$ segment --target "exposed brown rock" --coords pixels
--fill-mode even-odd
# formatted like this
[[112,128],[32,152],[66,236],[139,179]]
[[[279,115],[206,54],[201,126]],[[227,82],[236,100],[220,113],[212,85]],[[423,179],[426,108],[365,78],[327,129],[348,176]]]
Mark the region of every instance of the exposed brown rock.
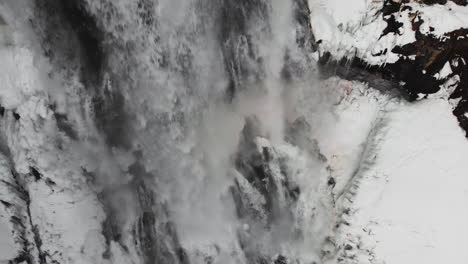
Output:
[[[459,76],[460,80],[450,98],[454,99],[461,98],[453,113],[458,119],[462,128],[466,131],[468,138],[468,119],[465,115],[468,111],[468,27],[449,32],[440,37],[432,34],[421,34],[420,27],[423,21],[417,12],[411,12],[410,17],[413,29],[416,33],[416,41],[402,46],[395,46],[391,52],[402,55],[397,62],[380,66],[368,65],[363,59],[355,58],[350,61],[342,60],[338,62],[334,61],[329,54],[321,57],[322,72],[336,74],[344,78],[368,82],[372,87],[386,91],[396,88],[404,97],[410,101],[416,100],[420,94],[430,94],[438,92],[446,81],[456,75]],[[384,31],[381,36],[391,33],[398,34],[400,25],[394,19],[394,13],[409,7],[404,5],[410,0],[397,1],[387,0],[383,4],[382,12],[389,26]],[[434,76],[443,69],[447,62],[451,67],[452,73],[444,79],[438,80]],[[418,2],[430,5],[435,4],[445,4],[448,0],[422,0]],[[452,0],[455,4],[467,5],[467,1]],[[374,54],[378,56],[383,54]]]

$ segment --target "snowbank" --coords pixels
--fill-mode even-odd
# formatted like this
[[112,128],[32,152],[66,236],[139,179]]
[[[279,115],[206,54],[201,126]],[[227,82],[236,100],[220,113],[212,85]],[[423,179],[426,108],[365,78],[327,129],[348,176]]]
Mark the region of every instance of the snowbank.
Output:
[[[366,141],[367,145],[355,176],[344,194],[340,196],[337,204],[343,214],[342,224],[338,230],[337,245],[341,251],[338,257],[346,260],[350,263],[385,263],[389,264],[422,263],[465,263],[464,246],[464,239],[468,234],[468,214],[465,209],[468,201],[468,179],[466,175],[468,164],[464,160],[468,153],[468,144],[461,129],[452,113],[450,104],[444,99],[431,99],[414,104],[402,103],[388,103],[376,121],[375,132]],[[368,116],[369,107],[372,103],[362,104],[357,100],[351,110],[357,106],[363,116]],[[348,110],[338,115],[346,117]]]

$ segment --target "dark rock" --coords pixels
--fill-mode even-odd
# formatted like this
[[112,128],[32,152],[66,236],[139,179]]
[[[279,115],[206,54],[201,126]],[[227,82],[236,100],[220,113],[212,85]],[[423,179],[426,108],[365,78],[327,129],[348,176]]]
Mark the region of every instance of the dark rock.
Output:
[[384,17],[385,16],[386,16],[394,13],[399,11],[402,5],[400,1],[386,0],[384,0],[384,4],[381,11]]
[[287,258],[281,255],[279,255],[274,262],[274,264],[287,264]]
[[0,203],[4,205],[4,206],[8,208],[12,206],[12,204],[6,201],[2,200],[0,200]]
[[18,113],[14,112],[13,111],[13,115],[15,119],[15,120],[19,120],[21,117]]
[[128,173],[138,178],[142,179],[145,178],[150,179],[154,176],[152,174],[147,172],[143,164],[137,160],[135,163],[131,164],[128,168]]
[[268,2],[264,0],[255,1],[245,0],[234,1],[224,0],[221,9],[219,20],[219,42],[222,46],[225,68],[230,80],[227,90],[227,101],[233,100],[237,93],[251,86],[259,86],[265,75],[264,71],[263,58],[260,57],[257,52],[259,44],[253,40],[260,36],[253,37],[255,33],[249,25],[253,21],[257,21],[257,28],[264,29],[260,32],[269,32],[268,18]]
[[[416,33],[416,41],[402,46],[396,46],[391,52],[401,55],[398,61],[380,66],[369,65],[360,58],[355,58],[350,61],[345,60],[335,61],[326,52],[319,60],[322,75],[326,77],[335,74],[346,79],[368,82],[371,87],[387,92],[389,91],[410,101],[417,100],[420,94],[426,95],[438,92],[442,84],[457,74],[460,78],[453,93],[449,98],[453,99],[460,98],[459,103],[453,112],[468,137],[468,119],[465,115],[468,111],[468,67],[463,61],[468,62],[468,28],[460,29],[447,33],[441,38],[428,34],[422,34],[419,29],[424,21],[419,17],[412,22],[413,29]],[[397,3],[389,0],[385,2],[382,12],[390,17],[404,6],[407,1]],[[433,76],[442,69],[446,63],[450,63],[453,73],[444,79],[438,80]],[[442,4],[448,1],[422,1],[426,4]],[[383,33],[392,32],[395,26]],[[458,4],[467,5],[463,2],[453,1]],[[410,60],[410,56],[416,58]]]
[[96,20],[87,10],[87,6],[86,1],[80,0],[38,0],[33,2],[35,3],[35,19],[32,23],[39,36],[43,36],[43,48],[45,53],[57,67],[64,68],[73,67],[73,62],[78,62],[82,81],[87,87],[99,84],[105,59],[104,51],[102,45],[103,33],[98,26]]
[[370,87],[374,88],[382,92],[391,94],[409,99],[409,95],[401,86],[398,79],[393,74],[391,71],[384,67],[369,65],[363,60],[357,57],[352,58],[351,60],[343,59],[337,61],[332,58],[330,53],[325,52],[321,57],[319,61],[321,77],[323,78],[327,78],[335,75],[348,80],[354,80],[368,83]]
[[[226,88],[226,97],[229,102],[241,91],[248,89],[252,90],[254,87],[263,88],[266,75],[264,62],[265,60],[258,51],[261,44],[258,40],[269,41],[272,39],[272,30],[269,22],[271,19],[270,15],[271,1],[261,0],[257,1],[245,0],[234,1],[224,0],[221,9],[219,20],[218,39],[222,47],[225,70],[229,78],[229,82]],[[284,54],[279,55],[284,59],[284,66],[282,71],[282,75],[285,81],[290,81],[295,76],[303,76],[313,68],[312,64],[309,58],[310,53],[316,50],[317,47],[310,22],[310,11],[306,0],[293,0],[293,18],[296,25],[296,40],[297,50],[302,53],[301,60],[296,59],[289,55],[287,50]],[[250,25],[255,22],[254,28]]]
[[114,241],[120,244],[124,249],[126,248],[125,241],[122,241],[123,230],[121,224],[124,216],[120,212],[121,208],[113,202],[115,192],[124,193],[136,200],[135,211],[137,219],[133,224],[131,232],[134,238],[134,244],[142,258],[144,264],[156,263],[179,264],[188,264],[189,262],[187,254],[180,243],[175,225],[170,218],[168,206],[167,204],[158,200],[158,196],[153,190],[151,181],[154,177],[148,178],[151,174],[147,172],[143,165],[138,162],[129,167],[129,172],[135,176],[130,183],[116,187],[114,186],[105,190],[100,194],[100,198],[104,205],[107,217],[103,224],[103,234],[106,239],[107,248],[103,255],[106,258],[110,258],[110,243]]
[[93,99],[93,103],[95,114],[95,119],[96,125],[105,135],[107,145],[114,147],[119,147],[128,150],[132,147],[131,132],[131,127],[129,124],[130,119],[130,114],[126,111],[125,106],[126,106],[124,97],[120,92],[105,88],[102,95],[96,95]]
[[[277,203],[276,203],[278,187],[274,180],[269,167],[269,162],[271,159],[271,150],[263,146],[260,152],[254,140],[260,134],[260,125],[255,117],[251,117],[247,119],[242,132],[241,140],[238,149],[238,153],[235,161],[235,165],[237,169],[253,187],[259,191],[264,197],[266,202],[264,206],[265,213],[267,212],[270,223],[279,209]],[[243,206],[247,208],[249,206]]]
[[297,33],[296,41],[299,47],[304,51],[308,52],[312,52],[317,50],[317,44],[315,38],[312,31],[312,27],[310,23],[310,16],[311,12],[307,0],[293,0],[293,6],[295,21],[298,26],[296,31]]
[[56,120],[57,126],[58,127],[60,131],[62,131],[69,137],[74,140],[78,140],[79,139],[77,131],[75,130],[68,120],[67,116],[65,114],[61,114],[56,112],[54,112],[54,116]]
[[[235,167],[244,179],[235,179],[230,191],[235,205],[238,218],[244,223],[248,223],[250,227],[247,231],[242,229],[238,231],[238,240],[249,263],[280,263],[286,259],[273,257],[270,252],[263,252],[263,247],[256,238],[256,236],[283,236],[285,240],[300,238],[302,234],[292,225],[292,209],[297,201],[301,192],[300,187],[292,180],[287,168],[285,160],[277,154],[274,148],[267,146],[258,146],[255,139],[262,136],[259,121],[254,117],[249,117],[244,126],[235,159]],[[265,203],[252,205],[251,202],[259,199],[250,196],[252,193],[239,185],[239,180],[246,181],[242,184],[248,184],[262,196]],[[281,196],[285,203],[279,201]],[[279,171],[274,167],[279,165]],[[275,244],[282,243],[275,240]],[[256,233],[253,237],[250,232]]]
[[30,167],[31,174],[33,175],[36,181],[40,180],[42,178],[42,174],[39,173],[34,167]]
[[45,182],[48,186],[52,188],[52,187],[56,186],[56,183],[52,180],[50,178],[46,178]]
[[336,183],[335,179],[333,177],[329,177],[328,182],[327,181],[328,186],[332,187],[333,188],[335,187]]
[[39,263],[42,264],[47,264],[46,258],[47,254],[47,253],[41,250],[42,246],[42,241],[39,230],[37,225],[32,225],[32,229],[34,241],[39,253]]
[[[468,98],[468,66],[463,63],[461,59],[468,62],[468,29],[460,29],[445,34],[443,38],[438,38],[434,36],[421,34],[418,27],[416,34],[416,42],[395,48],[393,52],[406,56],[415,55],[416,59],[414,61],[401,57],[396,63],[387,65],[384,70],[390,71],[395,78],[405,82],[403,88],[408,95],[410,100],[415,100],[419,93],[426,94],[434,93],[440,91],[440,86],[449,78],[456,75],[460,76],[460,81],[450,98],[461,98],[460,102],[453,112],[458,119],[462,128],[466,131],[468,137],[468,123],[464,115],[468,110],[468,105],[465,103]],[[440,71],[446,63],[450,64],[453,72],[447,79],[437,80],[433,75]],[[454,61],[458,61],[458,66],[454,65]]]
[[403,25],[403,23],[396,21],[395,17],[394,15],[390,15],[389,18],[385,18],[383,19],[387,22],[387,26],[384,30],[379,39],[386,35],[390,33],[393,33],[397,35],[401,35],[399,30]]
[[7,25],[7,24],[4,18],[0,15],[0,26]]
[[468,2],[465,0],[421,0],[424,4],[431,5],[438,4],[443,5],[447,3],[449,1],[451,1],[458,5],[466,6]]

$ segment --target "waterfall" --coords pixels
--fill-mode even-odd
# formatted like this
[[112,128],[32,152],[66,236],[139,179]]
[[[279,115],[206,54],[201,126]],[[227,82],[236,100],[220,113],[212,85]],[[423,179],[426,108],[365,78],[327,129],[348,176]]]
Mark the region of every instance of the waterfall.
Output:
[[[39,41],[31,41],[31,48],[45,57],[36,63],[49,70],[44,99],[63,138],[58,148],[47,151],[59,153],[59,147],[69,149],[80,163],[75,170],[84,177],[105,216],[102,220],[103,254],[96,258],[113,263],[276,263],[320,263],[332,220],[333,203],[327,183],[329,173],[312,132],[320,108],[321,92],[317,88],[316,62],[312,56],[315,45],[308,16],[310,12],[306,0],[82,0],[78,1],[38,0],[26,5],[32,10],[32,27]],[[59,260],[61,256],[43,253],[43,259]]]

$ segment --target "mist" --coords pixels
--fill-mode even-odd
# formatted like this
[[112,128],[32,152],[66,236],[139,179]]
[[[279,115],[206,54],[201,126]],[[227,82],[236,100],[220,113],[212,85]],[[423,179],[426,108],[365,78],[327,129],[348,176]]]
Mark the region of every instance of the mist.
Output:
[[[273,1],[142,0],[136,1],[87,0],[74,3],[51,1],[24,2],[34,16],[34,34],[40,42],[23,37],[24,45],[39,54],[33,62],[41,70],[36,80],[47,89],[48,113],[60,131],[54,135],[56,150],[74,152],[66,164],[83,177],[80,183],[89,187],[102,221],[94,234],[86,237],[105,253],[98,257],[102,263],[247,263],[280,261],[287,259],[301,263],[313,263],[320,260],[320,249],[328,233],[331,219],[326,181],[329,176],[313,136],[314,123],[319,123],[321,105],[326,105],[324,93],[318,89],[316,63],[311,54],[314,43],[309,22],[298,18],[308,12],[307,3],[301,0]],[[18,27],[30,28],[25,22],[17,22]]]

